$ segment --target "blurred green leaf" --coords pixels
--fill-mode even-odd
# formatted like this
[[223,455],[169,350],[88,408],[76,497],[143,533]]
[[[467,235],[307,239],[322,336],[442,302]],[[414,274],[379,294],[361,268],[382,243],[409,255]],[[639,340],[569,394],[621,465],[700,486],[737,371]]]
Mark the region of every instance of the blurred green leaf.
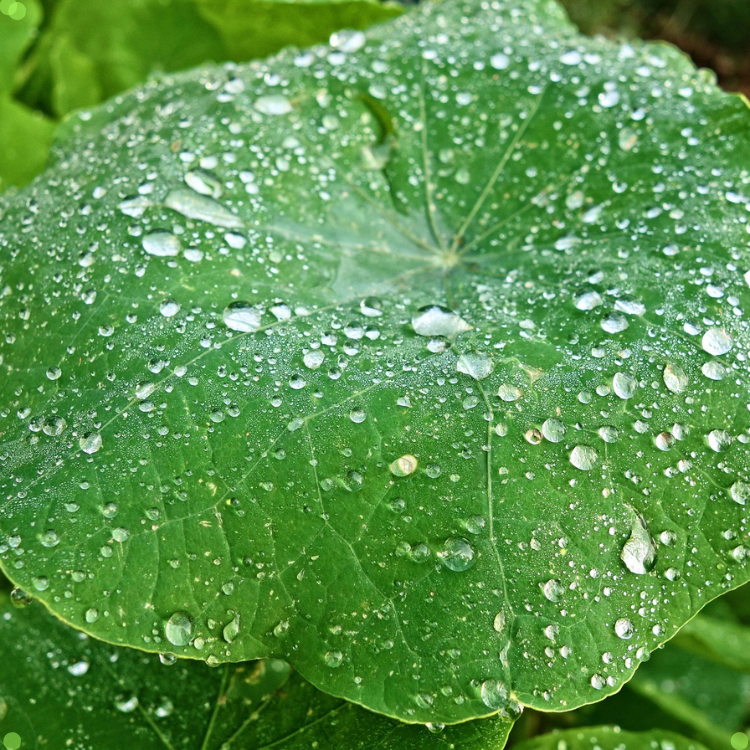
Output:
[[112,750],[116,748],[161,748],[165,750],[239,750],[243,748],[297,750],[341,748],[347,750],[502,750],[511,724],[495,718],[448,727],[434,734],[422,725],[404,725],[318,691],[281,661],[245,662],[212,669],[200,662],[180,661],[167,667],[158,657],[133,650],[117,648],[85,637],[57,620],[36,603],[20,610],[12,607],[0,583],[0,736],[12,731],[18,733],[27,747],[72,748],[79,750]]
[[623,731],[616,727],[591,727],[551,733],[526,741],[514,746],[513,750],[658,750],[706,750],[699,743],[669,732],[655,730],[642,733],[635,733]]
[[25,0],[27,11],[23,19],[15,20],[0,12],[0,192],[10,185],[22,185],[40,171],[45,164],[54,126],[48,119],[15,101],[12,97],[18,73],[18,66],[23,54],[32,40],[41,17],[41,10],[37,0]]
[[398,16],[403,12],[403,7],[394,2],[385,4],[369,0],[196,0],[200,12],[221,34],[227,49],[230,59],[241,61],[264,57],[291,43],[300,48],[327,40],[332,31],[345,28],[364,29],[377,22]]
[[265,56],[289,45],[302,46],[326,40],[333,31],[346,27],[362,28],[402,13],[401,6],[382,4],[373,0],[299,0],[295,2],[244,0],[135,0],[126,3],[95,0],[61,0],[53,8],[49,23],[31,57],[21,95],[25,102],[59,117],[75,109],[92,106],[143,81],[151,74],[181,70],[210,61],[243,61]]
[[676,645],[740,671],[750,672],[750,628],[745,626],[708,617],[702,615],[698,615],[684,626],[674,639]]

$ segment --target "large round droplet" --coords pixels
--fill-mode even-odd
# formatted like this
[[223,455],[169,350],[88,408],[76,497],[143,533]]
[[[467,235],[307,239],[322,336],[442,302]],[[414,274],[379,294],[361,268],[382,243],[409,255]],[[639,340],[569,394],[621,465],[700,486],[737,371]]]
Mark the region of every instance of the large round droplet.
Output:
[[552,602],[557,602],[563,594],[565,589],[559,581],[555,579],[550,579],[543,585],[543,591],[545,598]]
[[730,351],[733,345],[733,340],[730,334],[724,328],[711,328],[702,336],[702,348],[709,354],[716,356],[722,355]]
[[442,550],[438,555],[445,566],[452,571],[461,572],[471,568],[475,561],[475,554],[474,550],[466,539],[455,537],[447,539]]
[[663,379],[666,386],[672,393],[680,393],[686,390],[688,386],[688,377],[682,368],[677,365],[668,363],[663,370]]
[[544,438],[550,442],[556,443],[562,441],[566,432],[566,428],[563,422],[557,419],[551,418],[543,422],[541,431]]
[[97,432],[89,432],[82,436],[79,441],[79,446],[84,453],[91,454],[95,453],[101,449],[103,443],[101,435]]
[[175,646],[185,646],[189,644],[192,637],[194,626],[194,620],[188,613],[179,611],[173,613],[165,625],[165,634],[168,641]]
[[622,618],[617,620],[614,627],[616,635],[623,640],[627,640],[633,637],[634,629],[632,622],[626,618]]
[[418,465],[418,460],[413,455],[407,454],[400,457],[391,463],[389,467],[390,471],[394,476],[403,477],[410,475],[415,471]]
[[637,380],[631,375],[626,373],[619,372],[614,375],[613,382],[613,389],[616,395],[622,399],[629,399],[633,397],[638,386]]
[[499,710],[508,705],[510,695],[507,685],[502,681],[494,679],[488,679],[483,682],[480,690],[483,703],[491,710]]
[[569,459],[572,465],[581,470],[587,471],[592,469],[598,461],[598,453],[593,447],[583,445],[574,447],[571,453]]
[[744,506],[750,498],[750,484],[741,481],[737,481],[731,486],[730,491],[731,498],[737,503]]

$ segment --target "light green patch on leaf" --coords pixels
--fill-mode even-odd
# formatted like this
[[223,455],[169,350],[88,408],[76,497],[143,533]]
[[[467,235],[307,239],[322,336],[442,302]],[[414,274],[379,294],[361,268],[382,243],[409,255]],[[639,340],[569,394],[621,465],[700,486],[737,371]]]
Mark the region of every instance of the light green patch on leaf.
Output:
[[[301,47],[327,41],[331,33],[339,29],[362,30],[376,23],[396,17],[403,13],[403,7],[394,2],[384,3],[366,0],[196,0],[197,7],[202,16],[218,30],[232,60],[242,61],[265,57],[290,44]],[[346,39],[351,43],[352,35],[346,35]],[[342,44],[348,43],[342,37]]]
[[17,68],[23,54],[33,38],[41,17],[41,8],[36,0],[24,3],[27,11],[22,19],[16,20],[4,14],[0,14],[0,192],[10,185],[23,185],[43,169],[52,136],[53,125],[45,118],[13,100],[12,95],[16,85]]
[[599,750],[705,750],[704,746],[697,742],[672,733],[656,730],[640,733],[623,731],[616,727],[603,727],[583,728],[551,733],[526,741],[514,746],[515,750],[590,750],[595,747]]
[[171,665],[162,664],[157,656],[127,649],[119,649],[84,637],[62,624],[36,604],[21,610],[11,607],[0,588],[0,705],[6,707],[0,716],[0,733],[17,732],[28,746],[75,747],[81,750],[99,750],[112,747],[143,747],[176,750],[232,750],[236,748],[288,750],[339,747],[355,750],[435,750],[460,747],[464,750],[502,750],[511,724],[494,719],[445,728],[404,725],[319,692],[281,661],[263,661],[221,666],[213,669],[200,663],[181,660]]
[[316,687],[407,722],[455,722],[496,712],[513,718],[522,704],[560,712],[617,692],[643,661],[712,598],[748,580],[747,306],[747,109],[666,45],[615,46],[576,34],[555,4],[445,0],[330,49],[282,55],[244,68],[206,68],[154,82],[81,118],[71,118],[54,167],[38,185],[5,203],[0,239],[3,261],[1,435],[0,560],[8,575],[67,621],[107,641],[219,663],[262,657],[285,658]]

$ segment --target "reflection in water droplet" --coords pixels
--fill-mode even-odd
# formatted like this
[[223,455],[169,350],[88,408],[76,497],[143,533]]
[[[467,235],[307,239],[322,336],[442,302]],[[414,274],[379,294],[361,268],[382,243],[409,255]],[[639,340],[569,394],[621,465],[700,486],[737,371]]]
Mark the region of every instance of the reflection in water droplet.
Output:
[[412,318],[412,326],[417,335],[428,336],[439,336],[452,337],[460,333],[471,330],[471,326],[458,315],[441,306],[434,305],[421,308]]
[[319,368],[325,360],[325,354],[318,349],[307,352],[303,357],[303,364],[309,369],[314,370]]
[[485,379],[491,375],[494,369],[494,363],[491,356],[483,353],[475,352],[462,354],[457,361],[456,368],[458,372],[468,375],[478,381]]
[[713,430],[708,434],[707,439],[709,447],[716,452],[724,452],[730,448],[732,441],[732,437],[726,430]]
[[656,546],[646,526],[645,521],[642,516],[637,516],[632,525],[630,536],[622,549],[620,557],[630,571],[639,575],[643,575],[653,568],[656,558]]
[[413,455],[405,454],[391,463],[389,469],[394,476],[403,477],[410,475],[415,471],[418,465],[418,461]]
[[256,307],[247,302],[240,301],[236,301],[229,304],[225,309],[223,313],[223,319],[226,326],[232,330],[240,332],[250,332],[258,330],[261,325],[261,311]]
[[212,198],[197,193],[191,190],[181,188],[170,191],[165,200],[165,206],[176,211],[186,218],[203,221],[224,228],[239,228],[244,226],[243,222],[236,216]]
[[480,692],[483,703],[491,710],[500,710],[509,704],[509,691],[507,686],[503,681],[492,679],[483,681]]
[[622,399],[629,399],[633,397],[638,386],[637,380],[631,375],[626,373],[619,372],[614,375],[613,382],[613,389],[616,395]]
[[342,651],[327,651],[324,656],[324,661],[327,666],[331,668],[335,668],[340,666],[343,662],[344,657]]
[[239,634],[241,626],[241,616],[238,612],[235,616],[232,621],[227,624],[223,629],[222,633],[225,641],[230,644],[233,643]]
[[290,101],[285,97],[281,95],[260,96],[254,103],[254,109],[263,114],[275,116],[283,115],[292,111],[292,106]]
[[627,640],[633,637],[634,632],[634,628],[631,621],[625,617],[617,620],[614,627],[616,635],[623,640]]
[[741,481],[737,481],[731,486],[730,491],[731,498],[737,503],[744,506],[750,498],[750,484]]
[[98,452],[101,448],[103,443],[101,435],[97,432],[89,432],[82,436],[79,441],[79,446],[84,453],[91,454]]
[[541,431],[544,438],[550,442],[557,443],[562,441],[566,432],[566,427],[562,421],[551,417],[543,422]]
[[160,257],[171,257],[176,256],[182,251],[182,246],[179,239],[169,232],[154,232],[143,237],[142,241],[142,245],[145,251],[150,255]]
[[550,579],[543,585],[543,591],[545,598],[552,602],[557,602],[564,592],[564,588],[558,579]]
[[455,537],[450,537],[445,542],[442,551],[438,553],[438,556],[446,567],[452,571],[461,572],[466,570],[473,566],[475,559],[475,551],[466,539]]
[[666,386],[672,393],[680,393],[686,390],[688,386],[688,377],[682,368],[674,364],[668,363],[663,370],[663,379]]
[[194,626],[194,620],[188,613],[179,611],[173,613],[165,625],[165,634],[167,639],[172,645],[179,646],[185,646],[189,644],[192,637]]
[[715,356],[720,356],[730,351],[733,345],[733,340],[729,333],[724,328],[711,328],[702,336],[702,348],[709,354]]
[[592,469],[598,461],[598,452],[592,447],[584,445],[580,445],[575,447],[572,451],[569,458],[571,464],[581,470],[587,471]]

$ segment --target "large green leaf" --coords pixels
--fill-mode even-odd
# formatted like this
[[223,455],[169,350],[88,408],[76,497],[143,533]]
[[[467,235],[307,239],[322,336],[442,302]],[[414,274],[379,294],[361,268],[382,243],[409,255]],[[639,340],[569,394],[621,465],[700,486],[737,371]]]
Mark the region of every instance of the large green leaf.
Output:
[[181,661],[166,667],[154,656],[93,641],[64,626],[36,604],[20,612],[9,606],[0,588],[0,738],[13,731],[21,737],[24,747],[75,748],[79,750],[111,750],[115,748],[164,748],[168,750],[229,750],[235,748],[290,750],[342,747],[348,750],[423,750],[459,748],[463,750],[502,750],[511,724],[496,718],[442,729],[401,724],[317,691],[283,662],[271,661],[226,665],[213,669],[201,663]]
[[672,733],[658,730],[641,733],[634,733],[623,731],[616,727],[601,727],[585,728],[552,733],[515,745],[515,750],[591,750],[595,748],[599,750],[706,750],[703,746],[696,742]]
[[411,722],[454,722],[499,710],[512,716],[521,704],[562,711],[617,691],[645,657],[710,599],[748,579],[747,283],[747,107],[724,93],[667,46],[615,47],[575,35],[555,4],[445,1],[370,33],[339,35],[335,47],[284,55],[244,68],[209,68],[154,83],[68,124],[68,138],[46,178],[5,205],[0,240],[3,258],[2,342],[0,559],[9,576],[74,625],[109,641],[219,662],[271,656],[287,658],[317,688]]

